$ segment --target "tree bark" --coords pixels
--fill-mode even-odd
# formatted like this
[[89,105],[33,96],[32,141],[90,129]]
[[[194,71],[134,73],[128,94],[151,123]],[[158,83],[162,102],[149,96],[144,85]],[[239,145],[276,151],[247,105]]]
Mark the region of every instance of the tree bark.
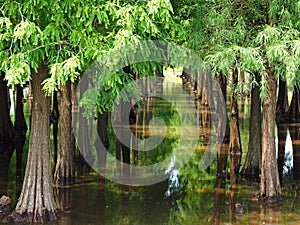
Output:
[[[261,109],[261,103],[259,85],[253,84],[251,91],[251,107],[250,124],[249,141],[248,146],[248,150],[243,170],[242,169],[242,174],[245,178],[249,178],[250,180],[259,178],[260,169],[261,161]],[[260,83],[261,79],[258,73],[255,74],[255,79],[257,83]]]
[[14,220],[18,222],[39,222],[52,221],[57,219],[57,210],[53,194],[51,171],[50,146],[50,121],[49,119],[50,103],[49,99],[42,90],[42,86],[41,84],[48,76],[47,66],[41,63],[38,69],[38,73],[33,73],[32,78],[33,107],[32,116],[32,123],[29,144],[29,149],[24,181],[21,194],[14,212],[13,215]]
[[288,103],[288,95],[287,82],[282,80],[283,79],[279,78],[279,87],[277,103],[276,108],[276,112],[277,118],[281,118],[283,119],[285,118],[288,111],[289,106]]
[[8,96],[7,91],[8,93],[7,83],[4,79],[4,76],[0,75],[0,123],[0,142],[5,142],[14,141],[18,139],[17,133],[14,127],[10,118],[9,110],[8,105]]
[[14,126],[17,132],[18,132],[22,139],[26,139],[27,127],[24,115],[23,105],[23,89],[19,84],[17,85],[16,86],[17,93],[16,104],[16,114]]
[[61,97],[60,106],[60,122],[59,131],[60,139],[57,158],[56,166],[54,176],[54,184],[64,186],[73,184],[75,180],[74,165],[74,150],[72,144],[72,138],[71,134],[72,126],[72,118],[71,107],[72,109],[71,100],[71,84],[68,80],[65,85],[61,85],[60,92]]
[[268,64],[267,67],[266,83],[267,85],[267,94],[263,102],[263,114],[262,137],[262,163],[261,170],[260,193],[260,197],[267,200],[267,202],[272,203],[278,201],[280,197],[281,193],[277,162],[276,158],[275,135],[275,118],[276,96],[276,79],[274,75],[274,68]]
[[300,97],[299,88],[295,85],[294,87],[292,99],[288,112],[290,120],[290,122],[298,122],[300,121],[298,117],[300,116]]
[[240,136],[239,123],[238,111],[236,95],[235,90],[237,84],[238,78],[238,72],[235,67],[235,65],[234,64],[232,71],[232,91],[231,95],[230,116],[230,139],[229,143],[230,163],[230,183],[231,191],[232,191],[238,188],[238,178],[239,172],[242,153],[242,149]]

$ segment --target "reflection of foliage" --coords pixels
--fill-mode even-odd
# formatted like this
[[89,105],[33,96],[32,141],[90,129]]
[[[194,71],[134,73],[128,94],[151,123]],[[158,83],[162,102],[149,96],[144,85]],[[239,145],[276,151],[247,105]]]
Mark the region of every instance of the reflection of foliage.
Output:
[[[180,118],[177,111],[175,109],[170,103],[162,99],[154,99],[152,107],[152,118],[158,117],[164,121],[167,127],[167,132],[166,136],[162,142],[154,149],[150,151],[142,152],[144,151],[139,151],[138,156],[138,165],[151,165],[159,162],[165,159],[171,155],[173,148],[177,147],[178,141],[178,130],[180,130],[180,124],[181,126]],[[151,104],[146,101],[140,105],[143,107],[143,104]]]
[[168,224],[183,224],[181,225],[190,224],[208,224],[210,217],[213,213],[214,207],[214,195],[213,188],[214,182],[200,182],[203,189],[201,193],[188,193],[179,200],[176,201],[177,205],[177,210],[171,212]]
[[[150,224],[149,221],[151,221],[151,224],[164,224],[168,219],[168,209],[166,204],[163,204],[163,195],[165,186],[165,183],[157,184],[153,186],[145,187],[130,187],[126,186],[118,185],[112,183],[105,187],[105,201],[110,206],[105,209],[105,224],[121,224],[119,225],[131,224],[135,225]],[[160,216],[153,217],[153,215],[158,215]],[[157,193],[154,195],[153,193]]]
[[180,171],[179,177],[180,181],[184,188],[187,192],[192,192],[196,190],[201,190],[206,188],[201,181],[213,181],[215,180],[215,176],[217,173],[217,161],[213,162],[210,166],[210,174],[206,171],[201,171],[199,170],[200,164],[200,160],[202,156],[205,153],[198,151],[196,151],[187,164]]

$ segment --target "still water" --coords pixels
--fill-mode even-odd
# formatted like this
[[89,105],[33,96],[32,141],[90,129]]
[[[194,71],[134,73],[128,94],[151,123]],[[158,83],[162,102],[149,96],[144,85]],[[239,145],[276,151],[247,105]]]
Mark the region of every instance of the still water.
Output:
[[[206,150],[209,139],[213,137],[214,129],[205,108],[193,103],[197,113],[191,113],[190,108],[186,108],[185,118],[180,118],[173,104],[160,98],[151,102],[151,107],[144,107],[151,111],[151,117],[159,116],[165,121],[167,128],[164,133],[164,138],[156,148],[150,151],[142,151],[136,156],[134,163],[141,166],[156,163],[169,158],[163,170],[168,178],[164,181],[146,186],[128,186],[119,184],[106,179],[93,171],[76,177],[76,184],[70,187],[62,188],[53,188],[58,207],[64,211],[63,217],[59,221],[51,224],[110,224],[114,225],[133,224],[141,225],[160,224],[168,225],[179,224],[253,224],[300,224],[300,206],[298,174],[295,170],[299,168],[297,162],[299,145],[296,140],[292,141],[290,133],[300,129],[296,124],[285,126],[287,136],[276,140],[279,147],[278,154],[282,176],[283,202],[270,206],[257,201],[255,195],[259,190],[259,182],[249,182],[240,178],[240,183],[236,198],[236,204],[233,211],[229,204],[230,192],[229,181],[225,179],[221,181],[216,181],[216,160],[205,170],[201,169],[200,162]],[[15,206],[21,187],[21,178],[24,173],[26,157],[20,158],[18,152],[9,146],[1,146],[5,153],[0,156],[0,188],[1,194],[7,194],[12,200],[12,205]],[[195,150],[186,165],[177,164],[180,153],[175,156],[172,152],[178,145],[178,139],[186,137],[179,134],[186,129],[182,125],[184,120],[190,120],[191,115],[201,122],[196,129],[198,133]],[[172,82],[163,82],[162,94],[176,96],[176,104],[186,107],[188,101],[193,100],[193,94],[179,94],[182,87],[178,78],[169,78]],[[240,104],[244,113],[241,119],[241,129],[244,159],[247,147],[249,126],[248,122],[249,108],[246,100],[244,105]],[[134,129],[138,130],[145,138],[149,132],[149,127],[139,123]],[[111,144],[109,150],[112,156],[115,152],[113,132],[111,126],[109,131]],[[160,135],[160,128],[150,129],[153,135]],[[226,182],[225,188],[216,188],[217,182]],[[179,150],[185,152],[184,148]],[[24,153],[28,152],[24,148]],[[108,165],[107,170],[111,170]]]

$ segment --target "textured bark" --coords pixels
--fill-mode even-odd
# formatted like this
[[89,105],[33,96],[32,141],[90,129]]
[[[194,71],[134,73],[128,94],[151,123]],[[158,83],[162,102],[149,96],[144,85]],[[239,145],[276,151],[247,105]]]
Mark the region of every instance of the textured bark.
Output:
[[14,127],[10,118],[9,110],[8,105],[8,96],[7,92],[8,92],[7,86],[7,82],[4,80],[4,76],[0,75],[0,123],[0,142],[5,142],[14,141],[18,139],[17,133]]
[[22,191],[13,215],[14,221],[33,222],[42,222],[56,220],[57,218],[57,210],[53,194],[50,155],[50,123],[49,119],[50,103],[49,99],[42,90],[42,81],[46,79],[48,73],[46,64],[39,64],[38,73],[33,73],[32,78],[33,107],[32,114],[32,121],[29,144],[29,148],[26,168]]
[[242,149],[240,136],[239,123],[238,110],[235,89],[238,79],[238,74],[236,68],[235,70],[235,65],[234,65],[232,73],[232,91],[231,95],[230,116],[230,139],[229,143],[230,163],[230,184],[231,190],[234,190],[238,188],[238,178],[239,172],[242,153]]
[[16,103],[16,115],[15,119],[14,126],[17,132],[18,132],[22,139],[25,139],[27,131],[27,127],[24,115],[23,104],[24,99],[23,98],[23,89],[20,85],[16,85],[17,94]]
[[287,82],[282,80],[283,79],[279,78],[279,87],[277,103],[276,108],[276,114],[278,118],[285,117],[288,111],[289,106],[288,103],[288,95]]
[[[250,127],[248,147],[248,151],[246,157],[245,163],[242,171],[242,175],[246,178],[251,179],[258,179],[259,177],[261,161],[261,103],[259,89],[259,85],[253,84],[251,91],[251,102]],[[255,78],[256,82],[260,84],[260,76],[256,72]]]
[[54,176],[54,183],[57,185],[61,185],[63,186],[73,184],[75,180],[74,165],[74,150],[72,144],[72,138],[71,134],[72,126],[72,118],[71,107],[72,109],[71,100],[71,84],[68,80],[65,85],[61,85],[60,92],[61,99],[60,104],[60,120],[59,133],[60,139],[58,151],[57,158],[56,166]]
[[276,79],[274,75],[274,70],[271,65],[267,65],[267,74],[266,78],[267,90],[267,94],[263,102],[263,114],[262,137],[262,165],[261,170],[260,193],[260,197],[267,200],[267,202],[271,203],[275,202],[280,199],[281,191],[276,157],[275,136],[275,118],[276,96]]

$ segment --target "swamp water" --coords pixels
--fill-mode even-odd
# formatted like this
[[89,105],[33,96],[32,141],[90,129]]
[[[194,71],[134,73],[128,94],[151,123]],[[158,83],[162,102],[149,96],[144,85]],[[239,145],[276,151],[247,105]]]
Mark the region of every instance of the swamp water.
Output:
[[[299,140],[291,140],[291,137],[296,138],[295,132],[300,129],[297,124],[285,126],[286,131],[279,131],[278,134],[287,133],[287,137],[279,136],[278,147],[278,157],[280,169],[282,173],[282,185],[283,199],[281,203],[269,206],[257,201],[255,195],[259,190],[259,182],[248,182],[240,178],[238,193],[234,193],[236,197],[236,207],[230,207],[229,203],[231,194],[228,180],[216,181],[216,160],[205,170],[199,170],[199,163],[214,128],[210,129],[211,123],[205,108],[195,105],[198,109],[196,114],[189,115],[190,109],[186,107],[187,117],[193,116],[200,120],[201,125],[197,139],[197,145],[193,154],[187,164],[179,170],[175,165],[176,157],[172,157],[172,151],[178,144],[178,138],[185,138],[177,135],[181,132],[182,121],[172,104],[160,99],[153,100],[150,108],[152,115],[158,115],[165,120],[168,127],[163,140],[155,150],[144,152],[139,152],[135,159],[135,165],[149,165],[159,162],[163,159],[170,158],[168,166],[164,169],[169,178],[161,182],[146,186],[126,186],[105,179],[93,171],[84,175],[77,176],[75,186],[64,188],[54,188],[54,192],[58,206],[64,210],[64,215],[58,222],[46,224],[110,224],[114,225],[133,224],[141,225],[178,224],[232,224],[234,220],[236,224],[300,224],[300,191],[299,176],[300,157],[298,149]],[[20,159],[20,150],[16,151],[13,146],[0,146],[4,153],[0,157],[0,192],[10,197],[14,206],[20,193],[22,178],[24,174],[27,148],[23,155]],[[193,99],[193,95],[179,95],[182,86],[177,78],[172,78],[173,84],[164,81],[163,93],[177,96],[176,104],[185,105],[188,100]],[[248,118],[249,110],[246,103],[244,110],[244,118],[241,118],[241,130],[244,159],[248,140]],[[110,144],[109,152],[114,156],[115,148],[113,133],[110,129]],[[149,129],[144,123],[134,128],[145,134]],[[216,188],[217,182],[226,182],[225,188]],[[160,129],[152,129],[152,131],[158,135]],[[107,170],[111,170],[108,165]]]

